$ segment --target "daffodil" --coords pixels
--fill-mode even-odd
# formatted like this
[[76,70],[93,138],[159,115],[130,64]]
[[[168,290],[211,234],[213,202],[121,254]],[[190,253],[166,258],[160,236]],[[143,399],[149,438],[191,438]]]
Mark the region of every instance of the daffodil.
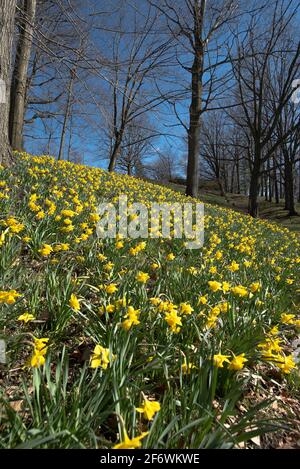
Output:
[[222,284],[220,282],[216,281],[210,281],[208,282],[209,288],[212,290],[210,291],[216,292],[220,290],[221,290],[222,286]]
[[289,374],[291,371],[291,370],[296,368],[296,364],[292,355],[288,355],[281,358],[280,363],[277,363],[277,365],[285,374]]
[[197,366],[190,362],[187,365],[187,363],[185,360],[184,362],[181,366],[182,373],[186,375],[190,374],[193,369],[197,369]]
[[180,328],[182,325],[182,321],[176,310],[172,310],[171,312],[166,313],[165,317],[165,321],[167,322],[170,327],[171,331],[174,333],[178,333],[180,332]]
[[144,399],[143,406],[136,408],[136,410],[140,413],[142,413],[146,420],[152,420],[154,416],[160,409],[160,403],[157,401],[151,401],[145,398]]
[[232,287],[231,290],[235,296],[244,297],[248,295],[248,291],[247,290],[244,286],[240,285],[234,287]]
[[38,251],[42,256],[46,257],[50,255],[53,251],[53,249],[51,245],[47,244],[43,244],[42,246],[43,247],[38,250]]
[[290,314],[284,313],[281,316],[281,322],[284,324],[294,324],[295,315],[294,314]]
[[131,306],[128,306],[127,312],[125,316],[124,315],[125,320],[122,322],[122,326],[125,330],[129,330],[133,325],[137,325],[140,324],[139,318],[140,312],[140,310],[139,309],[135,309]]
[[0,303],[4,303],[9,305],[15,303],[17,298],[21,296],[21,294],[17,293],[16,290],[10,290],[8,291],[0,291]]
[[45,354],[40,351],[36,349],[35,349],[32,356],[30,360],[30,366],[34,368],[37,368],[45,364]]
[[208,301],[207,296],[200,296],[198,300],[198,305],[202,304],[203,305],[207,304]]
[[224,366],[224,362],[230,363],[229,359],[229,355],[224,355],[220,353],[221,354],[216,354],[213,356],[213,360],[214,366],[216,366],[218,368],[223,368]]
[[76,295],[72,293],[69,302],[69,306],[75,311],[80,311],[80,303]]
[[228,270],[229,270],[234,273],[235,272],[239,270],[239,264],[234,261],[232,261],[232,263],[228,266]]
[[28,312],[26,312],[24,313],[18,317],[19,322],[20,321],[23,321],[25,324],[36,319],[33,315]]
[[150,278],[149,274],[141,271],[136,275],[136,278],[137,282],[142,283],[146,283],[149,279]]
[[91,368],[96,368],[100,367],[106,370],[110,362],[110,352],[108,348],[105,348],[98,344],[97,344],[94,349],[91,359]]
[[169,261],[173,261],[175,259],[175,255],[173,253],[169,253],[166,257],[167,260]]
[[149,432],[144,432],[140,435],[131,439],[128,436],[127,432],[124,429],[124,436],[123,441],[114,446],[113,445],[113,449],[133,449],[140,448],[142,445],[141,440],[147,436]]
[[255,293],[259,291],[260,291],[261,287],[260,282],[255,282],[251,283],[250,287],[250,291],[253,293]]
[[114,294],[117,290],[118,289],[117,284],[113,283],[106,285],[105,288],[106,293],[110,294],[110,295]]
[[245,363],[248,361],[245,357],[245,353],[242,353],[242,354],[234,356],[231,360],[228,368],[232,370],[239,370],[243,368]]
[[183,314],[189,315],[194,311],[190,304],[186,303],[180,303],[179,308],[180,308],[180,312]]

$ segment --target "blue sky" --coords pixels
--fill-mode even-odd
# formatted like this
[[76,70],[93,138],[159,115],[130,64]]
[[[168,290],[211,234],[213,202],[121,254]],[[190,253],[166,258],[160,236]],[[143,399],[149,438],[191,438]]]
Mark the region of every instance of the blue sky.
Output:
[[[103,159],[108,154],[107,123],[110,119],[112,106],[109,67],[100,66],[92,73],[78,69],[73,91],[72,121],[68,121],[68,129],[64,149],[66,159],[70,145],[72,157],[80,156],[83,163],[107,168],[107,160]],[[134,19],[142,24],[143,18],[147,11],[147,0],[133,0],[121,12],[117,8],[119,0],[105,2],[106,13],[103,13],[103,3],[95,0],[84,2],[78,0],[74,3],[74,10],[68,13],[70,22],[76,20],[76,15],[89,22],[88,35],[85,41],[88,46],[88,61],[83,61],[84,67],[98,58],[99,64],[112,59],[112,43],[115,33],[108,30],[120,29],[126,32],[122,37],[123,48],[121,54],[121,59],[126,59],[128,52],[125,47],[132,39],[130,32],[134,27]],[[62,58],[59,62],[56,57],[53,63],[43,68],[36,78],[35,83],[40,83],[50,79],[49,84],[33,87],[33,94],[35,98],[53,97],[63,93],[62,97],[55,103],[45,106],[31,107],[26,117],[30,119],[37,111],[43,110],[54,115],[53,119],[36,119],[25,127],[25,149],[32,153],[50,153],[57,156],[62,126],[62,115],[66,104],[69,71],[70,65],[63,52],[58,53]],[[177,119],[173,107],[163,102],[154,112],[149,113],[149,124],[163,135],[154,139],[149,150],[149,158],[155,158],[159,152],[170,152],[183,158],[186,154],[186,145],[184,140],[186,132]],[[167,70],[165,75],[159,73],[154,77],[162,90],[186,89],[186,94],[176,100],[176,110],[180,119],[188,125],[188,110],[190,98],[190,83],[191,75],[180,67],[179,62],[186,66],[191,66],[192,56],[186,47],[186,41],[182,47],[178,47],[176,58],[172,57],[172,63]],[[214,102],[213,106],[223,105],[230,94],[229,88],[233,84],[231,80],[222,85]],[[82,28],[75,25],[70,45],[78,47],[85,28],[83,23]],[[157,32],[163,40],[169,33],[162,17],[157,25]],[[229,65],[219,66],[216,72],[218,77],[225,76]],[[145,82],[144,89],[150,93],[153,89],[153,80]],[[231,32],[227,31],[218,38],[222,41]],[[217,59],[213,51],[210,56],[211,61]],[[208,73],[204,77],[204,83],[212,76]],[[173,0],[177,5],[181,5],[181,0]],[[259,2],[255,1],[252,5],[257,6]],[[211,49],[216,44],[212,40]],[[218,60],[222,59],[223,49]],[[102,10],[102,15],[95,14]]]

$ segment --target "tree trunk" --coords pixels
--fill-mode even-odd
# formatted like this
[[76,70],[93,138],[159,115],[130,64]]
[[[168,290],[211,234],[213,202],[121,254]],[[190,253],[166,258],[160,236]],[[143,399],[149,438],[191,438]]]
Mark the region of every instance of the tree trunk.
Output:
[[300,204],[300,162],[299,160],[298,175],[298,201]]
[[264,177],[262,177],[261,181],[260,196],[263,197],[264,195]]
[[58,159],[59,160],[63,159],[63,152],[66,133],[68,120],[69,118],[71,108],[71,104],[73,85],[76,74],[75,75],[75,70],[71,70],[70,73],[70,79],[68,89],[68,94],[65,112],[63,126],[61,136],[59,152]]
[[294,184],[293,165],[289,158],[287,154],[284,155],[285,159],[285,209],[289,211],[289,216],[293,216],[298,215],[295,209],[294,192]]
[[121,145],[121,138],[119,138],[119,133],[118,136],[116,138],[113,148],[110,158],[108,169],[109,172],[113,172],[114,171],[117,159],[118,156],[120,151]]
[[50,155],[51,155],[51,146],[52,134],[52,130],[50,130],[49,133],[47,145],[47,154]]
[[227,192],[228,192],[228,174],[226,170],[226,168],[223,164],[222,169],[222,174],[221,178],[224,182],[224,191]]
[[267,202],[268,198],[268,176],[266,175],[264,176],[265,188],[265,199]]
[[200,75],[199,68],[197,59],[195,58],[192,77],[192,96],[189,114],[190,122],[188,133],[188,152],[187,175],[186,196],[197,197],[198,195],[199,173],[199,162],[200,140],[200,119],[201,107],[202,85],[199,78]]
[[10,80],[11,58],[12,47],[14,32],[14,25],[16,0],[1,0],[0,5],[0,163],[10,163],[12,160],[12,154],[9,142],[9,98]]
[[191,70],[191,89],[192,93],[189,111],[188,145],[187,179],[186,190],[186,196],[198,197],[199,173],[199,162],[200,140],[201,113],[202,107],[202,91],[203,87],[202,83],[203,73],[203,50],[202,33],[205,10],[205,0],[201,0],[200,5],[196,1],[194,5],[194,46],[194,58]]
[[283,199],[284,195],[283,196],[284,192],[283,176],[282,171],[282,157],[281,152],[280,150],[279,157],[279,190],[280,194],[279,195],[280,199]]
[[67,157],[67,161],[71,161],[71,157],[72,141],[72,137],[73,137],[72,133],[73,127],[73,122],[72,115],[71,113],[70,119],[69,136],[68,148]]
[[277,175],[276,162],[275,158],[273,158],[273,164],[274,168],[273,171],[274,189],[275,203],[278,204],[279,204],[279,191]]
[[270,203],[272,202],[273,192],[273,183],[271,175],[270,164],[270,158],[268,158],[267,161],[267,170],[268,188],[268,199],[267,199]]
[[11,145],[14,150],[22,151],[23,147],[23,132],[25,108],[27,89],[27,76],[32,43],[33,28],[36,10],[36,0],[24,0],[20,21],[19,36],[11,85],[10,102],[9,127],[9,136]]
[[231,176],[230,189],[230,193],[234,193],[234,182],[235,166],[235,162],[233,165]]
[[259,181],[261,165],[260,161],[261,161],[260,157],[256,155],[254,162],[254,163],[251,174],[250,183],[249,195],[248,206],[248,213],[253,217],[257,217],[258,215],[258,202],[257,200],[259,192]]
[[241,193],[240,180],[240,169],[239,158],[237,158],[236,166],[236,170],[237,186],[237,194],[240,194]]

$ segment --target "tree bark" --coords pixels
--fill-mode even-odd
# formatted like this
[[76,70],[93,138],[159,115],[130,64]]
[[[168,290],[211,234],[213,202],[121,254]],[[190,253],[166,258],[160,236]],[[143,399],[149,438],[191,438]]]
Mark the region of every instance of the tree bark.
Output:
[[259,156],[256,156],[254,162],[251,174],[248,205],[248,210],[249,214],[253,217],[257,217],[258,215],[258,202],[257,200],[259,192],[259,183],[261,164],[261,160]]
[[234,162],[232,169],[231,177],[230,188],[230,193],[234,193],[234,180],[235,168],[235,164]]
[[282,164],[281,156],[279,161],[280,165],[279,180],[280,195],[280,199],[283,199],[284,193],[284,187],[282,173],[281,162]]
[[285,209],[289,211],[289,216],[294,216],[298,215],[298,214],[295,209],[294,192],[294,183],[293,166],[287,154],[284,154],[285,162]]
[[276,161],[275,156],[273,159],[273,167],[274,167],[273,171],[274,189],[275,203],[278,204],[279,204],[279,193],[278,180],[277,176]]
[[189,110],[188,146],[187,178],[186,193],[187,196],[198,197],[199,173],[200,132],[202,103],[202,91],[203,87],[202,83],[203,71],[203,53],[204,53],[202,37],[203,24],[205,11],[205,0],[201,0],[200,6],[197,0],[194,3],[194,58],[191,70],[192,79],[191,80],[191,85],[192,95]]
[[263,197],[264,195],[264,178],[262,177],[261,181],[260,196]]
[[273,184],[270,165],[270,158],[268,158],[267,163],[267,169],[268,187],[268,200],[271,204],[272,201],[273,195]]
[[12,160],[12,153],[9,141],[9,95],[10,81],[11,59],[12,48],[14,32],[14,22],[15,16],[16,0],[1,0],[0,7],[0,88],[0,151],[0,163],[10,163]]
[[24,118],[26,103],[28,69],[32,43],[34,25],[36,10],[36,0],[24,0],[23,5],[23,9],[21,15],[19,29],[19,36],[12,79],[10,97],[9,131],[9,136],[11,145],[14,150],[22,151],[23,147],[23,134]]
[[241,193],[240,180],[240,169],[239,158],[237,158],[236,167],[236,171],[237,187],[237,194],[240,194]]
[[300,204],[300,162],[299,160],[298,173],[298,201]]
[[111,153],[108,169],[109,172],[113,172],[115,168],[116,164],[117,158],[119,154],[121,146],[121,143],[122,137],[117,136],[115,140],[115,141],[112,152]]
[[187,175],[186,195],[193,197],[198,197],[199,171],[199,162],[200,140],[200,121],[201,107],[202,85],[200,77],[201,69],[200,63],[197,57],[195,57],[192,75],[192,96],[189,114],[190,122],[188,132],[188,152]]
[[63,158],[64,154],[63,156],[64,145],[67,127],[67,125],[70,113],[71,108],[71,104],[73,87],[74,80],[76,75],[75,70],[71,70],[70,73],[70,77],[68,89],[68,94],[66,106],[65,111],[63,126],[61,136],[59,152],[58,156],[58,160],[64,159]]
[[267,173],[264,177],[265,189],[264,195],[265,197],[266,202],[268,199],[268,178]]

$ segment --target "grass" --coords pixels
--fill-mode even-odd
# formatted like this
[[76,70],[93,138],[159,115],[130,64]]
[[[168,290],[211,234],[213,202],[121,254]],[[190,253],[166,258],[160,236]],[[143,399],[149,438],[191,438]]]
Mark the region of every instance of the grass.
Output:
[[[289,216],[288,211],[284,209],[284,200],[280,199],[279,203],[266,201],[264,197],[258,197],[259,211],[259,218],[277,223],[295,232],[300,233],[300,203],[298,202],[295,203],[295,208],[299,215],[299,216]],[[226,193],[226,197],[222,196],[219,190],[213,187],[215,184],[203,183],[199,191],[199,198],[205,203],[216,205],[221,207],[228,208],[241,213],[247,214],[248,208],[248,197],[242,194]],[[182,185],[171,183],[167,185],[174,190],[184,193],[185,189]]]
[[119,194],[127,194],[130,202],[140,201],[149,206],[154,201],[167,203],[193,201],[170,189],[132,178],[45,157],[32,157],[22,153],[13,167],[0,169],[1,228],[0,283],[0,331],[7,348],[6,363],[0,364],[0,410],[1,448],[192,448],[219,448],[292,445],[299,439],[299,370],[296,341],[299,334],[299,280],[300,252],[298,235],[265,220],[256,220],[229,209],[205,204],[205,243],[201,249],[187,250],[184,240],[158,237],[145,240],[125,238],[101,240],[96,236],[97,206],[103,200],[117,201]]

